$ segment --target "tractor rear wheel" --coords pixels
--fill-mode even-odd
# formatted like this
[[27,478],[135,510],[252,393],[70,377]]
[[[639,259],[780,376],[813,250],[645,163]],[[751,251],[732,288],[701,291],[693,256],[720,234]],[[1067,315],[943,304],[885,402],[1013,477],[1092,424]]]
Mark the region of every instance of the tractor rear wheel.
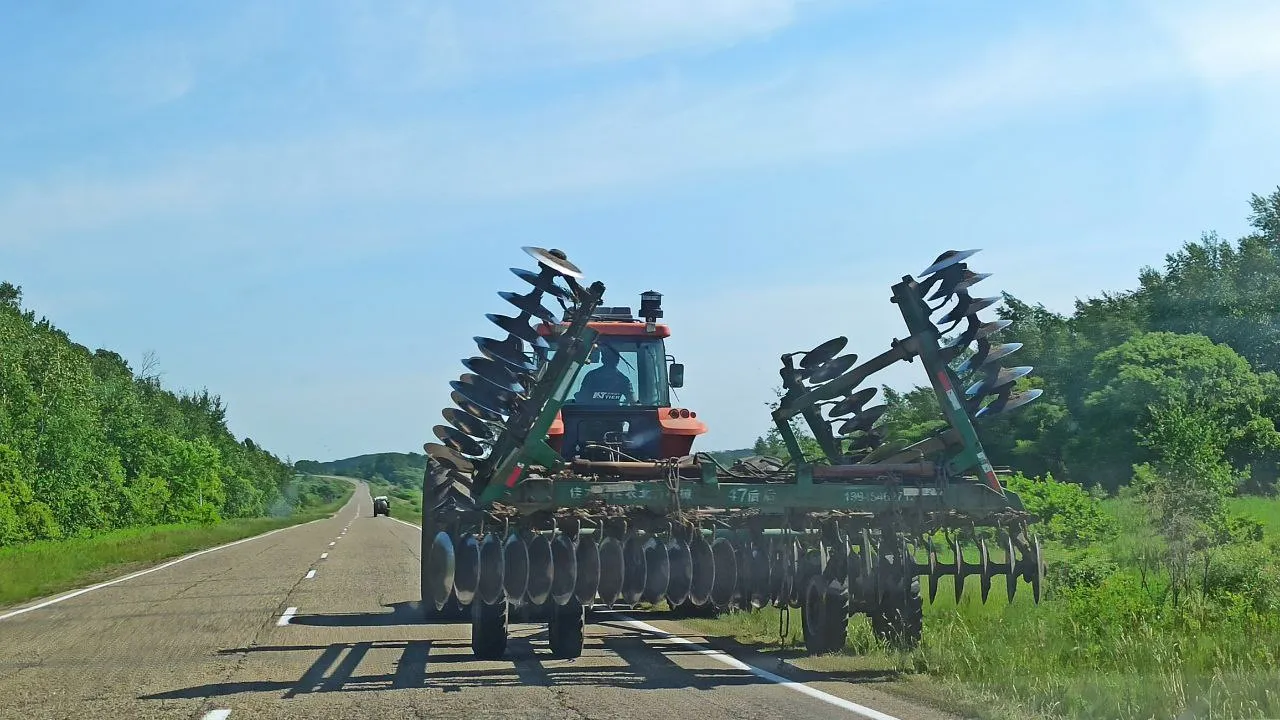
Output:
[[923,602],[920,590],[920,582],[918,578],[911,578],[910,582],[885,594],[880,605],[871,615],[872,629],[877,638],[891,646],[907,650],[915,648],[921,641],[923,626]]
[[486,605],[478,599],[471,604],[472,622],[472,634],[471,643],[474,657],[483,660],[500,660],[507,650],[508,630],[508,605],[505,600],[492,605]]
[[836,652],[844,647],[847,635],[849,612],[848,600],[844,595],[830,588],[828,581],[820,575],[816,574],[809,577],[804,595],[801,619],[804,639],[808,653],[814,655]]
[[548,628],[548,640],[553,657],[561,659],[573,659],[581,656],[584,643],[585,611],[582,603],[575,598],[564,605],[555,607]]

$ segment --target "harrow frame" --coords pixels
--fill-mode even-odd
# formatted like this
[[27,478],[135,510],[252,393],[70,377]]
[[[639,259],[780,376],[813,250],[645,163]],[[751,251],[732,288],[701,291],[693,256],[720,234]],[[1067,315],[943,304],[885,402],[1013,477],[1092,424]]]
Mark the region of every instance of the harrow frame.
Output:
[[[423,602],[429,611],[470,606],[475,654],[494,658],[504,651],[508,607],[533,606],[549,617],[552,651],[567,658],[581,653],[584,607],[662,601],[681,607],[803,607],[806,644],[813,653],[842,646],[848,615],[865,611],[881,637],[911,646],[919,640],[922,620],[920,576],[928,578],[931,598],[941,577],[954,577],[958,600],[966,576],[980,575],[984,603],[994,575],[1004,575],[1010,601],[1020,578],[1030,583],[1038,603],[1044,573],[1039,544],[1028,530],[1034,519],[1015,494],[1003,488],[981,445],[973,417],[1022,406],[1038,393],[1013,394],[1013,381],[1031,369],[1006,371],[986,361],[1017,350],[1013,343],[993,352],[985,337],[1003,328],[980,324],[975,313],[994,299],[970,299],[966,288],[979,279],[960,261],[977,251],[943,253],[921,283],[907,275],[891,289],[910,335],[856,367],[856,356],[834,357],[847,341],[838,337],[807,352],[781,356],[785,394],[771,416],[793,459],[803,457],[791,420],[802,416],[822,449],[826,463],[805,461],[724,468],[705,455],[641,462],[619,453],[610,461],[561,458],[545,437],[598,336],[587,323],[603,299],[604,284],[579,285],[580,272],[558,251],[525,248],[541,265],[541,275],[512,270],[535,287],[528,296],[503,296],[523,311],[517,319],[488,316],[510,333],[506,341],[476,338],[486,358],[472,358],[487,370],[455,384],[454,399],[470,417],[434,429],[441,442],[424,446],[431,459],[424,482]],[[949,428],[908,448],[885,447],[873,428],[884,408],[865,410],[870,388],[842,402],[864,453],[838,436],[820,410],[895,362],[921,360]],[[564,308],[551,356],[515,323],[550,314],[539,302],[542,296],[556,297]],[[947,317],[970,326],[946,346],[924,295],[937,283],[939,295],[958,302]],[[985,373],[960,399],[961,370],[948,365],[976,338],[980,348],[960,366]],[[977,538],[980,562],[966,561],[958,537],[965,533]],[[1004,548],[1004,561],[993,562],[984,536],[992,535]],[[934,537],[945,534],[954,558],[940,562]],[[515,354],[524,339],[533,344],[534,363]],[[483,444],[459,433],[478,431]],[[983,408],[984,394],[1000,395]],[[797,369],[793,356],[806,355]]]

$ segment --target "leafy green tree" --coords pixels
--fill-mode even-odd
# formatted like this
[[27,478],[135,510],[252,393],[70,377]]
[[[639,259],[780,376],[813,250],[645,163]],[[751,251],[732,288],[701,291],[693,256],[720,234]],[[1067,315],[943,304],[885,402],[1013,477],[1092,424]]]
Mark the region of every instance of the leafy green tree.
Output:
[[1080,427],[1072,448],[1072,466],[1112,491],[1130,479],[1133,466],[1157,459],[1159,451],[1143,439],[1155,431],[1152,407],[1185,409],[1222,430],[1219,451],[1226,457],[1250,459],[1273,466],[1280,439],[1271,420],[1260,415],[1260,409],[1267,403],[1267,384],[1240,355],[1225,345],[1215,344],[1204,336],[1147,332],[1097,356],[1090,374],[1084,408],[1079,418]]

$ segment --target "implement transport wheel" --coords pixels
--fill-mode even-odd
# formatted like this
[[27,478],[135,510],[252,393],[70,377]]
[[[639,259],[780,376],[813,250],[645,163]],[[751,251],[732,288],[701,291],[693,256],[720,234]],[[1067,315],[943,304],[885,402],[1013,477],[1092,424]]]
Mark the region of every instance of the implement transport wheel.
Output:
[[912,577],[910,582],[885,593],[880,606],[870,616],[873,631],[876,637],[887,644],[898,649],[909,650],[919,645],[922,636],[923,618],[923,601],[921,596],[919,579]]
[[849,614],[848,601],[842,594],[831,589],[825,579],[820,575],[810,575],[804,595],[801,619],[804,640],[809,655],[818,655],[839,651],[845,646]]
[[560,659],[573,659],[581,656],[584,642],[585,610],[581,602],[574,598],[564,605],[554,607],[548,627],[548,641],[553,657]]
[[500,660],[506,652],[508,636],[508,605],[505,599],[493,605],[487,605],[477,599],[471,606],[472,631],[471,643],[474,657],[483,660]]

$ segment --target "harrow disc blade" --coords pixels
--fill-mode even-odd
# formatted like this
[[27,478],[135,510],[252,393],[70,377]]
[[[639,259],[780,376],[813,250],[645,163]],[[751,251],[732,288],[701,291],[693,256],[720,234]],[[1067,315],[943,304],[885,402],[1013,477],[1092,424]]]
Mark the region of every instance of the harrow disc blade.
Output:
[[1033,370],[1033,366],[1020,366],[1011,368],[1003,368],[993,378],[989,375],[970,386],[966,391],[967,397],[997,393],[1007,386],[1012,385],[1015,381],[1028,374]]
[[625,582],[625,555],[622,542],[613,537],[607,537],[598,544],[600,577],[598,585],[598,594],[602,603],[607,606],[611,606],[618,602],[622,595]]
[[569,261],[563,252],[554,249],[550,250],[531,246],[526,246],[521,249],[538,261],[540,265],[551,269],[563,275],[574,278],[584,277],[582,271]]
[[466,413],[486,422],[491,422],[500,423],[504,421],[504,416],[494,411],[481,406],[473,402],[457,390],[453,390],[450,394],[450,399],[460,408]]
[[600,586],[601,576],[601,556],[594,535],[579,535],[576,542],[575,557],[577,572],[574,594],[579,603],[590,605],[595,599]]
[[692,586],[693,574],[691,551],[689,544],[679,538],[674,538],[666,546],[669,570],[669,581],[666,590],[666,597],[670,606],[675,607],[685,602],[689,597]]
[[976,351],[968,358],[959,365],[953,368],[953,372],[960,375],[966,374],[985,363],[991,351],[991,344],[985,339],[980,339]]
[[477,418],[456,408],[450,407],[442,410],[442,415],[447,422],[465,434],[483,440],[491,440],[495,435],[488,426]]
[[539,335],[536,330],[525,321],[520,318],[490,313],[484,317],[500,328],[517,338],[527,343],[536,349],[548,349],[549,345],[545,338]]
[[503,587],[507,599],[514,604],[518,604],[522,602],[527,591],[529,575],[529,558],[527,544],[517,535],[511,534],[503,545]]
[[555,324],[558,320],[557,316],[550,310],[541,304],[535,293],[523,295],[507,291],[499,291],[499,296],[524,313],[550,324]]
[[501,341],[491,338],[476,335],[473,339],[482,355],[505,364],[514,372],[523,373],[533,373],[539,367],[527,357],[522,344],[518,338],[511,337],[506,341]]
[[649,538],[644,545],[644,555],[646,570],[646,579],[641,599],[645,602],[656,605],[666,594],[670,584],[670,558],[665,544],[656,538]]
[[977,312],[985,309],[999,302],[1000,297],[973,298],[963,295],[957,305],[938,320],[939,324],[957,323],[968,316],[975,316]]
[[952,542],[952,548],[955,556],[954,563],[954,581],[955,600],[958,605],[963,593],[964,581],[967,569],[963,557],[962,548],[958,538]]
[[688,599],[696,606],[701,607],[711,601],[711,597],[715,582],[715,563],[714,556],[711,546],[700,532],[695,532],[689,546],[690,554],[691,576]]
[[988,354],[983,364],[990,364],[998,361],[1018,351],[1023,347],[1023,343],[1017,342],[1006,343],[993,347]]
[[554,276],[547,276],[522,268],[510,268],[511,272],[521,279],[529,283],[536,289],[563,300],[570,301],[574,298],[570,292],[555,283]]
[[553,559],[550,541],[543,534],[535,534],[527,544],[529,561],[529,568],[527,588],[527,595],[530,602],[535,605],[541,605],[547,602],[550,595],[553,582]]
[[523,394],[525,389],[510,370],[501,362],[485,357],[472,357],[462,361],[463,365],[474,374],[500,389],[505,393],[513,396]]
[[992,273],[976,273],[970,270],[966,269],[963,277],[956,287],[956,291],[966,291],[974,285],[992,276]]
[[983,418],[997,414],[1011,411],[1030,403],[1042,395],[1043,390],[1037,388],[1017,393],[1002,394],[997,400],[983,407],[976,413],[974,417]]
[[473,438],[454,427],[445,425],[434,425],[433,430],[434,434],[448,447],[465,456],[479,457],[484,454],[484,447]]
[[832,418],[836,418],[860,411],[865,404],[876,395],[878,389],[874,387],[869,387],[858,391],[846,397],[831,407],[828,411],[828,417]]
[[979,249],[961,251],[949,250],[939,255],[933,264],[917,275],[918,279],[932,274],[964,260],[980,251]]
[[560,607],[573,600],[576,588],[578,570],[576,562],[576,549],[573,541],[569,536],[562,533],[556,533],[551,543],[553,577],[550,595],[553,602]]
[[982,324],[977,328],[975,337],[980,339],[991,335],[1001,331],[1009,327],[1013,322],[1006,319],[1002,319]]
[[454,593],[459,603],[465,606],[471,604],[474,600],[480,579],[480,563],[479,542],[475,536],[468,534],[454,539],[455,566]]
[[622,602],[628,605],[635,605],[641,598],[647,585],[647,567],[642,538],[633,533],[628,535],[622,546],[624,559],[623,568]]
[[750,606],[754,587],[753,559],[750,545],[735,543],[733,547],[736,561],[737,575],[737,591],[735,596],[740,608],[746,608]]
[[840,336],[822,343],[805,353],[799,364],[805,371],[812,371],[821,365],[830,361],[846,346],[848,341],[847,337]]
[[424,452],[430,457],[463,473],[472,473],[476,470],[474,461],[464,457],[448,447],[437,443],[428,442],[423,444]]
[[[497,394],[496,387],[494,393],[488,389],[494,386],[486,384],[481,385],[468,381],[458,380],[450,382],[450,386],[456,394],[460,396],[463,401],[455,400],[458,405],[465,408],[472,414],[479,416],[481,412],[491,416],[499,417],[499,421],[514,410],[514,398],[503,399]],[[477,377],[472,374],[464,377]]]
[[716,608],[725,608],[731,604],[736,594],[737,586],[737,553],[731,542],[723,537],[714,539],[710,546],[712,556],[713,572],[712,586],[709,596],[710,601]]
[[841,435],[846,435],[860,430],[867,431],[888,411],[888,404],[883,404],[864,409],[855,415],[849,420],[843,423],[838,430],[837,433]]
[[857,363],[858,355],[850,353],[836,358],[820,365],[809,374],[807,381],[811,384],[817,384],[826,382],[842,375],[849,370]]
[[960,284],[964,281],[966,274],[974,274],[963,263],[957,263],[931,276],[921,284],[921,293],[927,291],[933,284],[937,282],[937,290],[925,300],[932,301],[947,297],[957,292]]
[[504,570],[503,563],[504,555],[501,541],[494,534],[487,534],[484,538],[479,547],[480,573],[476,596],[484,605],[494,605],[503,599],[503,580]]
[[432,602],[437,610],[441,610],[447,602],[454,589],[456,566],[456,558],[453,542],[446,532],[441,531],[436,534],[429,549],[425,571],[427,575],[431,596],[423,598],[423,602]]

